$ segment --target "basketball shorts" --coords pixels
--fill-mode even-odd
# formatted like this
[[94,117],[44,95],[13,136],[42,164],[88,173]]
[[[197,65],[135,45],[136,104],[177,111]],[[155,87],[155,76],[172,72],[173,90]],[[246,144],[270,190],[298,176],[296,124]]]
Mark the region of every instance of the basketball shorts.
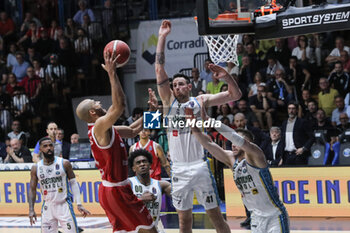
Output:
[[59,222],[65,233],[79,233],[73,207],[71,201],[66,201],[60,204],[56,203],[48,203],[44,201],[41,212],[42,217],[41,218],[41,227],[42,233],[58,233],[58,222]]
[[271,216],[259,216],[254,214],[254,211],[251,215],[251,232],[254,233],[289,233],[289,218],[287,213],[273,215]]
[[178,210],[188,210],[193,208],[193,203],[194,191],[196,194],[196,196],[199,203],[204,206],[205,210],[213,209],[219,206],[220,199],[219,198],[215,180],[209,168],[209,161],[200,160],[195,162],[187,163],[176,163],[172,164],[172,199],[174,207]]
[[99,190],[99,200],[102,207],[105,211],[108,218],[113,228],[113,233],[124,232],[122,233],[138,231],[140,228],[147,229],[151,229],[153,226],[153,221],[152,217],[143,202],[136,197],[133,193],[130,185],[120,186],[113,186],[113,183],[109,183],[112,185],[106,185],[105,183],[101,183]]

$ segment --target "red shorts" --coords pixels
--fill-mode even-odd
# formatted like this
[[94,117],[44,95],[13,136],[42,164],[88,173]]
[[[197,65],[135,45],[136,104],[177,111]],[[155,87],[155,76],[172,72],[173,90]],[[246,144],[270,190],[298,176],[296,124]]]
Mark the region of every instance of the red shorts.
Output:
[[140,228],[149,229],[153,227],[153,221],[152,217],[143,202],[136,197],[133,193],[130,185],[111,187],[106,187],[101,184],[99,188],[99,201],[102,207],[105,211],[108,218],[113,228],[113,232],[137,232]]

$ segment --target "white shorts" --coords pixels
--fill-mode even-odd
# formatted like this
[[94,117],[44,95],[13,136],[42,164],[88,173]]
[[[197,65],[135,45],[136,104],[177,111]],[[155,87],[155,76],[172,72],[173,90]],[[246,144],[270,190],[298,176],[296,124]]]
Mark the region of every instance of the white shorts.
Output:
[[254,233],[288,233],[290,232],[289,227],[289,218],[287,213],[273,215],[268,217],[255,215],[254,213],[255,212],[251,213],[251,232]]
[[65,233],[79,233],[76,220],[72,204],[69,200],[64,202],[59,204],[54,203],[50,203],[44,202],[42,207],[41,214],[41,219],[42,223],[41,225],[42,233],[58,233],[58,222],[59,222]]
[[172,164],[172,173],[171,177],[172,181],[172,199],[174,207],[178,210],[188,210],[193,208],[193,203],[194,191],[196,192],[196,196],[199,203],[204,206],[205,210],[213,209],[219,206],[219,198],[215,180],[209,168],[209,161],[202,160],[189,163],[180,163]]

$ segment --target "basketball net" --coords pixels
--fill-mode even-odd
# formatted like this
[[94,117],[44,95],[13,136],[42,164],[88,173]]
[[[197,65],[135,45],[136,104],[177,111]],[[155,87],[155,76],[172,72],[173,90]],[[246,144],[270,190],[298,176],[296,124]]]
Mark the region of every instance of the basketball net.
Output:
[[[238,40],[239,35],[204,35],[203,37],[208,47],[209,51],[210,59],[211,59],[213,63],[218,64],[221,62],[231,62],[235,64],[237,67],[239,64],[237,54],[236,52]],[[213,19],[215,20],[222,19],[219,17],[225,16],[225,14],[220,15],[217,19]],[[198,28],[197,17],[195,17],[195,21]]]

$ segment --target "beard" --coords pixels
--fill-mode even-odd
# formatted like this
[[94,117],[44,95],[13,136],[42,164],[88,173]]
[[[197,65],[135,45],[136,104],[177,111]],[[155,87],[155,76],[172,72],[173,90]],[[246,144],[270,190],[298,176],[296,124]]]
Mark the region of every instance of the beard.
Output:
[[98,108],[100,109],[95,109],[97,115],[101,117],[102,116],[106,115],[106,110],[102,108]]
[[42,152],[45,158],[51,160],[49,159],[53,159],[54,155],[54,153],[50,150],[46,153]]

